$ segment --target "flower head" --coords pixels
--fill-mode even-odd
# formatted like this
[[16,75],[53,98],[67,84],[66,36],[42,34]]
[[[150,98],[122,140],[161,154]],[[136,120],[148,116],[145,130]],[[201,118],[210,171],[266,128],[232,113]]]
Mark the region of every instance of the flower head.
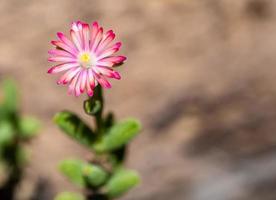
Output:
[[103,28],[99,26],[97,22],[95,22],[91,25],[78,21],[72,23],[70,31],[70,38],[66,37],[63,33],[59,32],[57,34],[58,40],[50,42],[56,47],[48,52],[50,56],[48,61],[53,62],[58,62],[58,64],[52,67],[47,72],[51,74],[62,72],[65,72],[57,82],[59,84],[68,84],[69,88],[68,93],[77,96],[85,92],[90,96],[93,96],[93,89],[99,84],[106,89],[112,87],[107,78],[111,78],[120,79],[120,74],[113,70],[113,66],[123,63],[127,57],[114,55],[121,47],[121,42],[112,43],[116,35],[110,30],[104,33]]

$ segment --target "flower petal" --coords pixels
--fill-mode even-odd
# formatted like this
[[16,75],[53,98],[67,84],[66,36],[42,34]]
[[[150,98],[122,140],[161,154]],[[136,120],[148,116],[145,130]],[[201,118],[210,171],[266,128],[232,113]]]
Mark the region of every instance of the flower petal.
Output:
[[80,85],[80,89],[81,93],[83,93],[85,89],[87,77],[87,70],[83,70],[82,72]]
[[120,74],[116,71],[115,71],[112,69],[108,67],[101,66],[97,66],[96,68],[99,73],[105,76],[110,78],[114,78],[120,80],[121,78]]
[[71,40],[68,39],[63,33],[59,32],[58,31],[57,35],[60,40],[66,45],[72,49],[73,49],[75,54],[77,54],[77,50]]
[[75,21],[77,22],[72,22],[71,27],[71,29],[77,32],[78,31],[82,31],[82,29],[83,23],[80,21]]
[[119,42],[117,43],[111,47],[104,50],[98,54],[97,53],[98,57],[98,61],[99,60],[106,57],[110,56],[115,53],[120,49],[121,45],[121,43]]
[[79,65],[79,64],[75,62],[76,63],[64,63],[51,67],[48,71],[48,73],[52,74],[61,72],[72,68],[80,66]]
[[92,69],[88,69],[88,79],[90,86],[92,89],[93,91],[96,86],[96,81],[94,76],[93,73]]
[[63,75],[61,77],[58,81],[57,84],[66,84],[71,81],[73,77],[77,75],[81,70],[81,68],[79,67],[75,67],[77,68],[73,68],[69,70]]
[[55,57],[50,57],[49,56],[48,61],[53,62],[76,62],[77,61],[76,58],[71,57],[57,56]]
[[81,91],[82,76],[84,70],[82,70],[79,75],[77,82],[76,81],[75,94],[77,96],[81,96],[79,95],[83,93],[82,89]]
[[80,71],[79,73],[75,75],[70,83],[68,91],[68,94],[72,95],[70,94],[75,94],[75,90],[77,81],[80,74]]
[[103,75],[99,75],[93,68],[93,73],[96,79],[101,86],[105,88],[111,88],[111,84],[109,83]]
[[72,48],[66,45],[64,42],[60,41],[51,41],[51,43],[57,47],[62,49],[74,55],[76,55],[76,51],[75,48]]
[[89,44],[90,34],[89,25],[87,24],[83,24],[83,35],[84,49],[86,51],[88,51],[90,47]]
[[103,29],[101,26],[98,30],[97,34],[94,41],[93,42],[92,46],[91,47],[91,51],[94,52],[95,52],[99,44],[102,39]]
[[[89,78],[89,70],[87,70],[87,74],[86,85],[86,89],[88,96],[91,96],[89,97],[93,96],[94,91],[93,93],[93,91],[94,87],[91,87],[90,81]],[[94,80],[93,81],[94,83]]]
[[56,56],[69,57],[75,58],[77,56],[70,54],[72,53],[67,52],[67,51],[55,49],[52,49],[48,51],[48,55],[49,54],[53,56]]
[[91,50],[95,41],[95,39],[97,35],[99,28],[99,26],[97,22],[94,22],[92,25],[90,37],[90,48]]
[[102,40],[99,45],[97,49],[97,52],[101,52],[114,40],[115,36],[115,35],[112,30],[109,30],[109,31],[105,33]]
[[75,32],[74,30],[70,30],[70,34],[73,41],[75,45],[78,50],[78,51],[82,51],[83,50],[82,45],[82,39],[79,32]]
[[[100,63],[106,63],[110,64],[111,63],[115,64],[119,64],[123,62],[127,59],[125,56],[109,56],[111,57],[107,57],[102,59],[97,62],[100,66]],[[103,66],[107,66],[109,65],[105,65]]]

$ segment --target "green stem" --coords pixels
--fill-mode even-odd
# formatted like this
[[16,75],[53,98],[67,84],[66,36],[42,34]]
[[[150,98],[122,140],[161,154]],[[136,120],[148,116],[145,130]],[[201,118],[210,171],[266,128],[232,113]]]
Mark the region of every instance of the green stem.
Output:
[[99,111],[95,114],[96,130],[96,131],[99,135],[103,134],[103,128],[104,130],[103,124],[104,126],[103,121],[103,117],[104,101],[102,92],[102,88],[99,86],[98,85],[95,89],[94,94],[94,96],[92,97],[94,101],[99,101],[100,103],[100,107]]
[[[114,117],[112,113],[109,113],[106,118],[103,115],[104,103],[103,92],[101,86],[97,86],[94,91],[94,95],[84,102],[84,108],[87,114],[92,115],[95,121],[95,131],[97,134],[100,139],[113,124],[114,122]],[[108,161],[111,167],[111,172],[110,170],[111,176],[114,172],[114,171],[122,166],[125,158],[126,150],[127,146],[123,146],[123,147],[115,151],[109,152],[104,155],[104,156],[108,156],[109,161]],[[90,188],[92,193],[93,194],[88,194],[86,197],[87,200],[109,200],[110,198],[105,194],[98,193],[96,189]],[[89,102],[88,107],[87,109],[86,105],[87,101]],[[96,157],[100,157],[103,155],[97,155],[96,153]]]

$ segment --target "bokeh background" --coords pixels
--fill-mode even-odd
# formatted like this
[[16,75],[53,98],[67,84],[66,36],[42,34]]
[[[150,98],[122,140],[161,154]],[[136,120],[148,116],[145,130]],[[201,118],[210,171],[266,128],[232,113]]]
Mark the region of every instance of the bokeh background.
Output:
[[127,165],[139,171],[143,180],[142,184],[121,199],[126,200],[259,200],[276,200],[276,84],[276,1],[272,0],[102,0],[61,0],[57,1],[41,0],[0,0],[0,79],[10,76],[17,81],[21,94],[22,112],[38,117],[43,123],[41,133],[31,144],[32,158],[18,193],[18,200],[27,199],[28,195],[38,190],[41,194],[40,200],[50,200],[59,191],[78,190],[57,171],[57,165],[60,160],[70,157],[86,157],[88,152],[65,136],[52,122],[53,115],[60,110],[67,109],[79,113],[88,123],[90,119],[83,114],[82,103],[85,97],[77,98],[66,95],[66,87],[57,86],[55,82],[58,76],[50,76],[46,72],[50,65],[47,61],[47,51],[51,46],[49,42],[55,38],[55,32],[62,31],[68,33],[70,23],[75,20],[90,22],[97,20],[107,29],[112,28],[123,43],[122,53],[128,56],[127,63],[119,69],[123,77],[121,81],[112,81],[113,89],[106,91],[107,109],[115,111],[119,119],[130,116],[139,118],[144,125],[144,130],[133,142],[129,150]]

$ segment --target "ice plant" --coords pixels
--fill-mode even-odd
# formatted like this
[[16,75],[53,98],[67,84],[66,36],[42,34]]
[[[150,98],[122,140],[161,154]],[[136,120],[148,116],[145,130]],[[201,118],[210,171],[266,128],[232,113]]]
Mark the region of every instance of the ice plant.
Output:
[[78,96],[84,92],[93,97],[94,89],[98,84],[105,88],[110,88],[111,85],[107,78],[121,79],[120,75],[117,71],[113,71],[113,67],[122,63],[126,60],[125,56],[113,55],[121,48],[121,42],[113,43],[115,36],[114,32],[110,30],[104,33],[103,28],[99,26],[97,22],[94,22],[90,28],[89,24],[78,21],[72,23],[70,31],[70,37],[65,36],[65,34],[58,32],[57,34],[58,40],[50,42],[56,47],[48,52],[50,56],[48,61],[53,62],[57,62],[57,64],[49,69],[48,73],[52,74],[61,72],[65,72],[57,82],[59,84],[68,84],[69,88],[68,93]]
[[71,39],[68,39],[63,33],[57,33],[59,40],[52,42],[57,48],[49,51],[50,56],[49,61],[60,62],[59,64],[49,69],[49,73],[54,73],[66,71],[57,83],[62,84],[69,84],[69,93],[78,96],[85,91],[89,95],[88,99],[84,101],[83,106],[85,113],[91,116],[95,120],[94,127],[89,126],[84,122],[75,114],[69,111],[63,111],[56,114],[54,118],[55,123],[63,130],[63,132],[81,144],[88,148],[93,154],[90,159],[84,161],[80,159],[67,159],[62,161],[59,167],[60,170],[71,182],[84,189],[84,195],[75,193],[67,192],[62,193],[56,196],[55,200],[110,200],[121,196],[139,183],[139,177],[137,172],[124,168],[124,162],[127,148],[130,141],[137,135],[141,128],[140,123],[134,119],[127,119],[119,122],[115,121],[113,113],[104,113],[104,103],[102,87],[107,89],[111,86],[107,79],[110,78],[120,79],[120,74],[111,68],[122,63],[126,58],[123,56],[112,55],[119,50],[121,43],[112,44],[115,34],[111,30],[104,33],[102,28],[95,21],[90,28],[88,24],[81,22],[73,23],[70,31]]

